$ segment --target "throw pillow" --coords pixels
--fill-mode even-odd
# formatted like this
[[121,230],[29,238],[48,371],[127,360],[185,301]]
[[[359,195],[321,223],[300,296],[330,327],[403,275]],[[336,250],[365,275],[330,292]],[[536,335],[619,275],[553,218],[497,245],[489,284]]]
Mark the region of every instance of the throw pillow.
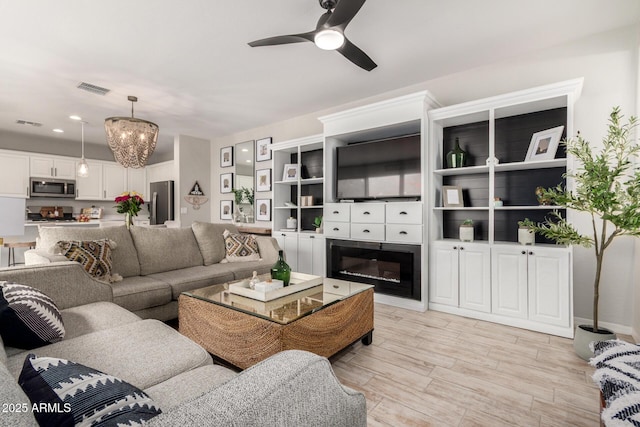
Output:
[[238,234],[231,233],[226,229],[223,234],[226,252],[226,262],[238,262],[255,261],[260,260],[260,256],[256,239],[254,235]]
[[24,285],[4,281],[0,283],[0,334],[5,345],[25,349],[31,349],[62,340],[65,334],[62,317],[57,307],[51,298],[34,288]]
[[25,360],[18,382],[34,406],[47,405],[45,411],[34,411],[34,416],[40,425],[55,426],[68,425],[97,426],[140,425],[162,412],[146,393],[134,386],[117,378],[86,366],[62,359],[47,357],[37,357],[30,353]]
[[112,261],[111,252],[115,247],[115,242],[107,239],[98,239],[100,240],[82,241],[59,241],[56,245],[57,251],[68,259],[80,263],[83,267],[85,271],[97,280],[108,283],[122,280],[121,276],[116,274],[112,274]]

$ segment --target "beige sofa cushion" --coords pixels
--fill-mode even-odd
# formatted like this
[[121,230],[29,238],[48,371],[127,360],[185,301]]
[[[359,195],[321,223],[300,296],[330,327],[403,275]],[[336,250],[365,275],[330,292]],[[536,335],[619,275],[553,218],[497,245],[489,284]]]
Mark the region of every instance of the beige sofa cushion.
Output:
[[191,228],[158,228],[132,227],[131,232],[140,263],[140,275],[146,275],[196,266],[203,266],[203,259],[197,241]]
[[218,263],[225,258],[226,254],[225,245],[223,234],[226,229],[232,233],[237,233],[237,227],[231,224],[195,222],[191,226],[204,260],[204,265],[206,266]]
[[169,284],[159,281],[147,276],[126,277],[123,281],[111,284],[113,291],[113,302],[126,309],[134,312],[140,310],[163,305],[172,301],[172,290]]
[[171,287],[173,299],[177,300],[181,293],[208,286],[222,283],[234,281],[234,273],[224,264],[216,264],[208,266],[199,266],[153,274],[147,277],[166,283]]
[[124,277],[127,277],[140,275],[140,264],[134,243],[130,234],[124,225],[123,226],[113,227],[96,228],[87,226],[79,227],[70,227],[66,226],[54,227],[43,226],[39,227],[39,237],[37,240],[36,249],[41,249],[47,251],[51,250],[58,241],[67,241],[72,240],[81,241],[107,239],[112,240],[116,242],[116,247],[112,252],[113,273],[117,273]]

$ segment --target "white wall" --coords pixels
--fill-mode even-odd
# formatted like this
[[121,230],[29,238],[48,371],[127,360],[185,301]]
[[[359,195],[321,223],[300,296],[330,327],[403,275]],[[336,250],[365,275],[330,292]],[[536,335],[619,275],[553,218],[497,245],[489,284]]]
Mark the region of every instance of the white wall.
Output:
[[[579,77],[585,77],[583,92],[575,107],[575,127],[597,147],[606,132],[606,120],[613,106],[620,106],[626,115],[637,115],[638,41],[638,26],[633,26],[579,40],[490,65],[435,79],[375,97],[282,122],[213,140],[213,165],[219,164],[218,154],[221,147],[245,140],[273,136],[274,142],[321,133],[322,129],[316,117],[360,105],[425,89],[429,90],[442,105],[449,105]],[[621,239],[610,247],[605,262],[601,295],[600,318],[602,322],[626,326],[625,332],[630,332],[630,326],[634,323],[636,331],[640,330],[640,295],[639,272],[634,270],[634,260],[640,258],[638,243],[628,238]],[[576,248],[574,263],[574,311],[576,317],[590,319],[592,315],[592,287],[594,271],[594,260],[592,250]],[[579,227],[588,226],[587,220],[579,219]],[[636,291],[635,305],[632,297],[635,287]],[[219,178],[214,172],[213,180]]]
[[[188,227],[195,221],[209,222],[211,217],[213,189],[210,182],[211,170],[211,141],[203,139],[184,135],[177,135],[174,141],[174,166],[179,173],[174,184],[176,217],[182,227]],[[201,205],[199,209],[193,209],[193,205],[189,204],[185,199],[197,180],[205,196],[209,198],[208,202]],[[182,213],[182,209],[186,209],[186,213]]]

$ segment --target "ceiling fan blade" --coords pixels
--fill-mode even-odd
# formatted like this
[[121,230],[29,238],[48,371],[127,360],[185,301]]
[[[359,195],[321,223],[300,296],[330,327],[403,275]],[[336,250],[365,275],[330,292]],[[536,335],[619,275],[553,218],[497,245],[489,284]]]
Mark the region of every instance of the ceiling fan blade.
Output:
[[367,0],[339,0],[339,2],[326,22],[326,26],[331,27],[340,26],[343,30],[358,12],[365,2]]
[[345,38],[345,41],[342,47],[338,48],[337,51],[341,53],[344,57],[365,70],[370,71],[378,66],[366,53],[365,54],[362,50]]
[[313,42],[315,32],[310,32],[308,33],[297,34],[291,35],[287,35],[271,37],[254,41],[247,43],[252,47],[267,46],[304,42],[309,41]]

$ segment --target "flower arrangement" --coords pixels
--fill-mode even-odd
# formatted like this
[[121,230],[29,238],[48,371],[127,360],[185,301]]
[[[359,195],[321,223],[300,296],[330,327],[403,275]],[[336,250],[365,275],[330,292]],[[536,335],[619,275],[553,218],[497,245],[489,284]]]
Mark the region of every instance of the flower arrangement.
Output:
[[127,228],[133,223],[133,216],[137,216],[144,202],[143,198],[138,192],[133,191],[131,192],[125,192],[115,198],[117,212],[123,214],[127,215],[126,220]]

